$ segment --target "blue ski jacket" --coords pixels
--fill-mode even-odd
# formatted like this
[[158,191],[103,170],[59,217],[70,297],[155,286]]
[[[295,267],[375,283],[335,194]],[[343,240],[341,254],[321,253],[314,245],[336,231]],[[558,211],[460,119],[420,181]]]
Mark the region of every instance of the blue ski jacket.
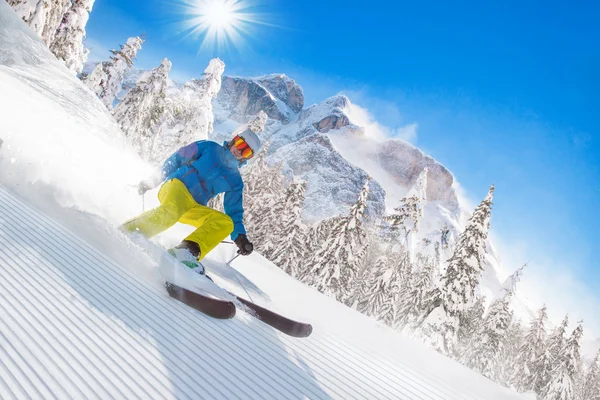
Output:
[[224,211],[232,220],[234,224],[234,229],[231,235],[232,240],[236,239],[238,235],[246,233],[243,223],[243,191],[244,185],[238,168],[246,163],[238,161],[231,153],[228,148],[228,142],[224,142],[222,146],[211,140],[201,140],[182,147],[165,161],[162,167],[162,173],[164,180],[177,179],[184,183],[190,193],[197,203],[206,206],[209,200],[220,193],[225,193],[224,200]]

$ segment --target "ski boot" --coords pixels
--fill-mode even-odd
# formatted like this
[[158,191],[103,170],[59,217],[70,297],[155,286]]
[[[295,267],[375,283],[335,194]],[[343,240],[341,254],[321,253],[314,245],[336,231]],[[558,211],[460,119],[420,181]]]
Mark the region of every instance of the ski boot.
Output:
[[200,254],[200,249],[198,244],[194,242],[183,240],[180,245],[177,246],[168,250],[169,254],[180,262],[196,272],[197,273],[204,275],[205,271],[204,266],[199,262],[198,258]]

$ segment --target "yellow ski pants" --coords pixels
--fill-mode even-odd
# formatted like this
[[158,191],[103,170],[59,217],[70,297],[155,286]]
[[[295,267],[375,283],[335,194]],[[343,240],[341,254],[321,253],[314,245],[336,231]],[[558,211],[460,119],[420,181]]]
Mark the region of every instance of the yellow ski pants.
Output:
[[198,204],[193,198],[183,183],[177,179],[166,181],[159,191],[158,198],[161,203],[159,207],[145,212],[122,225],[121,229],[131,233],[137,231],[147,237],[151,237],[166,230],[178,222],[196,227],[197,229],[184,239],[197,243],[200,247],[201,253],[199,259],[201,259],[224,239],[233,232],[234,224],[229,216],[211,208]]

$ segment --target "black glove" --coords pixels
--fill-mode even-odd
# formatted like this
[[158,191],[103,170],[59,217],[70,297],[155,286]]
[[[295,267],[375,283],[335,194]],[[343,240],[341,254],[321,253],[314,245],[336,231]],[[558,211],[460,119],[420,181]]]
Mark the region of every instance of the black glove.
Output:
[[235,243],[239,249],[238,253],[245,256],[251,254],[253,250],[253,245],[247,238],[245,234],[239,234],[235,240]]

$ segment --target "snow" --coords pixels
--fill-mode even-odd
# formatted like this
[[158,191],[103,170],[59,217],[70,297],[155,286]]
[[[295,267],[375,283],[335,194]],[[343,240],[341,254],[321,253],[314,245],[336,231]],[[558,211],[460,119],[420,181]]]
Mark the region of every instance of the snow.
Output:
[[[0,108],[7,117],[0,119],[0,341],[0,398],[181,398],[242,398],[273,399],[292,398],[515,399],[524,398],[451,360],[292,279],[256,252],[226,264],[236,254],[232,244],[222,244],[205,258],[206,267],[216,282],[229,290],[290,317],[312,323],[314,330],[310,338],[298,339],[285,336],[243,312],[226,321],[212,319],[169,297],[162,286],[163,274],[209,291],[202,280],[169,264],[158,246],[140,244],[121,235],[115,226],[157,203],[154,190],[140,200],[133,185],[153,172],[125,142],[122,133],[105,107],[42,43],[4,2],[0,2]],[[166,247],[179,241],[188,227],[178,226],[155,240]]]

